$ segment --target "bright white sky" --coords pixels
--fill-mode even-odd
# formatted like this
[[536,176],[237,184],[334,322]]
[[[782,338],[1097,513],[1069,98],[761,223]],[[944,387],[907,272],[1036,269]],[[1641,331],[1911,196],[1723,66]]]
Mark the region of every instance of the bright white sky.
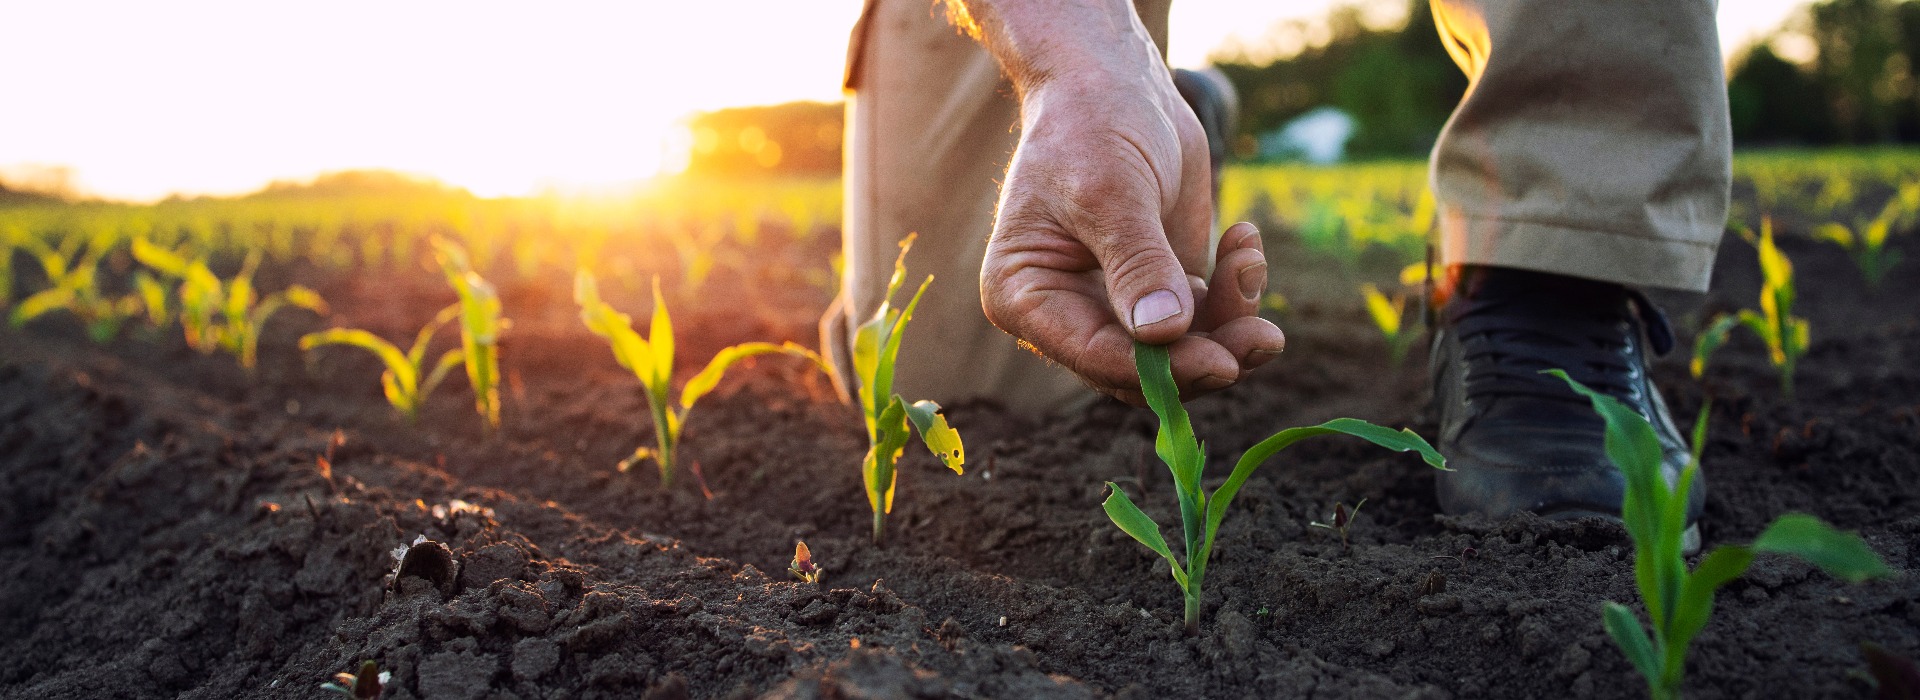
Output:
[[[299,5],[257,0],[62,0],[0,3],[0,68],[8,74],[0,114],[0,173],[22,166],[69,166],[87,192],[116,198],[155,199],[172,192],[238,194],[270,181],[356,167],[379,167],[428,174],[486,195],[524,194],[544,186],[602,185],[641,180],[657,173],[681,140],[675,122],[690,111],[802,99],[837,100],[848,31],[860,11],[861,0],[683,2],[576,0],[537,3],[478,0],[339,0]],[[1332,0],[1186,0],[1174,3],[1170,52],[1176,65],[1195,65],[1230,38],[1255,44],[1276,21],[1323,16]],[[1721,3],[1722,46],[1730,50],[1780,24],[1800,0],[1729,0]]]

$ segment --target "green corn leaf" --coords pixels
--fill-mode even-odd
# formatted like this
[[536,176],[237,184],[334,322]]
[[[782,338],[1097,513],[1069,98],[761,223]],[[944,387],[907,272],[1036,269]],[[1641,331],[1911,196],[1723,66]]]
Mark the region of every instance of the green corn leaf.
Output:
[[182,256],[155,245],[142,236],[133,238],[131,242],[132,255],[140,263],[162,274],[176,278],[185,277],[190,266],[188,260]]
[[311,350],[321,345],[334,344],[360,348],[371,352],[380,358],[387,371],[393,374],[397,383],[406,390],[402,393],[411,394],[417,383],[417,367],[391,343],[365,330],[337,328],[303,335],[299,341],[299,347],[303,350]]
[[890,388],[878,386],[876,382],[882,333],[888,319],[878,316],[856,328],[851,350],[859,401],[867,426],[870,440],[877,437],[875,419],[883,409],[879,402],[882,398],[891,396]]
[[1165,559],[1168,563],[1173,577],[1184,591],[1188,586],[1188,576],[1169,548],[1161,533],[1159,525],[1136,506],[1115,483],[1107,482],[1110,494],[1101,506],[1114,524],[1131,537]]
[[921,300],[935,278],[930,274],[922,283],[906,305],[896,314],[891,315],[890,326],[884,333],[878,362],[873,378],[877,391],[891,392],[893,385],[898,356],[905,329]]
[[1395,430],[1357,419],[1338,418],[1316,426],[1300,427],[1283,430],[1249,448],[1237,462],[1230,476],[1208,499],[1205,528],[1207,544],[1201,549],[1210,553],[1214,538],[1229,506],[1239,490],[1257,469],[1273,456],[1302,440],[1316,436],[1341,434],[1360,438],[1379,446],[1398,452],[1416,451],[1429,466],[1447,472],[1446,459],[1423,438],[1408,429]]
[[1374,285],[1368,282],[1361,288],[1370,317],[1378,329],[1390,340],[1399,336],[1405,301],[1404,297],[1391,300]]
[[1839,531],[1810,515],[1791,513],[1778,517],[1751,545],[1755,551],[1791,555],[1812,563],[1836,578],[1855,583],[1869,579],[1890,577],[1894,574],[1857,534]]
[[1652,643],[1645,631],[1629,609],[1617,603],[1607,602],[1603,605],[1603,626],[1633,666],[1648,682],[1650,686],[1657,685],[1661,674]]
[[133,274],[133,284],[150,323],[157,327],[165,324],[169,317],[168,305],[169,293],[165,286],[151,275],[143,271]]
[[10,316],[12,326],[18,327],[32,320],[55,310],[68,308],[75,300],[76,296],[74,290],[64,287],[55,287],[31,294],[15,306]]
[[1855,246],[1853,232],[1844,225],[1837,223],[1827,223],[1817,228],[1814,235],[1818,239],[1830,241],[1850,250]]
[[958,474],[964,474],[964,446],[960,434],[949,426],[938,404],[928,399],[905,405],[905,414],[917,431],[930,452],[940,459],[945,466]]
[[911,435],[903,401],[897,396],[891,398],[886,408],[876,419],[881,433],[870,449],[865,477],[870,504],[875,512],[883,514],[890,513],[897,478],[896,463]]
[[659,278],[655,277],[652,282],[654,305],[648,339],[652,352],[652,363],[654,378],[653,386],[664,388],[670,385],[675,358],[675,345],[672,325],[664,298],[660,291]]
[[1169,348],[1135,341],[1134,350],[1137,375],[1141,378],[1143,396],[1159,421],[1155,444],[1156,452],[1174,476],[1187,554],[1190,560],[1204,562],[1202,548],[1205,499],[1200,483],[1204,468],[1205,451],[1194,435],[1189,415],[1180,401],[1171,370]]
[[463,364],[465,357],[464,352],[459,349],[452,349],[443,354],[436,363],[434,367],[419,385],[415,394],[414,403],[423,404],[426,398],[448,375],[452,369]]
[[[597,282],[591,273],[583,269],[576,274],[575,300],[581,307],[581,319],[590,331],[608,340],[616,360],[621,366],[630,370],[651,390],[657,375],[654,368],[652,350],[648,343],[633,330],[631,317],[616,310],[601,299],[597,291]],[[458,313],[460,308],[457,304],[451,309]]]
[[414,343],[407,352],[407,361],[413,366],[417,367],[422,366],[426,352],[433,338],[441,328],[458,317],[460,309],[457,303],[443,309],[425,326],[416,335]]
[[1677,685],[1688,648],[1692,640],[1705,625],[1711,615],[1717,590],[1744,573],[1751,563],[1755,552],[1748,547],[1724,546],[1712,550],[1686,579],[1679,596],[1672,606],[1673,610],[1665,641],[1663,682]]
[[630,456],[618,463],[617,467],[618,471],[623,472],[629,471],[633,467],[649,459],[658,459],[657,455],[653,449],[644,446],[636,448]]
[[1168,347],[1135,342],[1134,354],[1145,400],[1158,419],[1160,428],[1156,436],[1155,450],[1161,460],[1170,466],[1178,488],[1184,492],[1198,492],[1202,468],[1201,453],[1189,416],[1180,400],[1171,369]]
[[1681,533],[1677,530],[1662,530],[1671,496],[1660,470],[1664,456],[1656,435],[1647,420],[1612,397],[1593,391],[1556,369],[1542,371],[1562,379],[1576,392],[1587,398],[1605,422],[1604,450],[1624,475],[1628,487],[1622,503],[1622,520],[1635,545],[1636,579],[1652,619],[1658,624],[1666,618],[1671,610],[1666,606],[1677,598],[1684,577],[1683,564],[1679,557]]
[[1741,322],[1740,317],[1722,314],[1718,316],[1696,339],[1690,364],[1690,373],[1696,379],[1703,378],[1710,357],[1721,348],[1729,338],[1732,328]]
[[781,353],[811,359],[818,365],[821,361],[817,354],[790,341],[779,345],[766,342],[750,342],[724,348],[711,359],[705,368],[686,383],[680,391],[680,404],[683,412],[691,409],[699,399],[710,393],[733,365],[747,358],[766,354]]

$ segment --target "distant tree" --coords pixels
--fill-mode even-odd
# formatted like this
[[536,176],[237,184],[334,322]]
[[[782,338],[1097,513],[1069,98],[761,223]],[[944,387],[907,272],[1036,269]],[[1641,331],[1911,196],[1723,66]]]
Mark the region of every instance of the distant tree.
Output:
[[[1317,107],[1332,105],[1355,118],[1358,126],[1346,152],[1351,156],[1366,157],[1425,154],[1466,87],[1466,77],[1455,67],[1438,38],[1427,0],[1410,0],[1404,27],[1373,30],[1360,21],[1362,10],[1353,6],[1336,7],[1325,20],[1325,43],[1305,46],[1299,53],[1259,65],[1245,56],[1215,56],[1216,65],[1234,83],[1242,98],[1242,127],[1249,135],[1268,132]],[[1305,45],[1306,26],[1297,23],[1275,30],[1296,35],[1285,39]],[[1247,138],[1237,150],[1240,155],[1252,155],[1252,139]]]
[[1734,143],[1744,145],[1811,144],[1832,143],[1836,138],[1824,88],[1815,78],[1795,64],[1780,57],[1767,42],[1754,44],[1734,66],[1728,87]]
[[1819,79],[1827,87],[1833,118],[1842,139],[1852,143],[1892,141],[1896,133],[1895,122],[1900,103],[1911,99],[1912,82],[1908,74],[1909,56],[1902,52],[1901,14],[1889,0],[1829,0],[1810,6],[1812,36],[1820,52],[1814,66]]
[[837,174],[841,166],[841,143],[844,106],[840,103],[795,102],[779,105],[724,109],[695,115],[688,124],[692,146],[687,172],[691,174],[729,176],[776,174]]

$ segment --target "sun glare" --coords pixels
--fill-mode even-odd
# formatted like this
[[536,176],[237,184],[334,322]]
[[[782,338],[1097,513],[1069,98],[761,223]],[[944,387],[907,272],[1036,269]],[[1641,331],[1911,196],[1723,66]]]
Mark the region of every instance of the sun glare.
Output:
[[[427,0],[400,3],[359,0],[297,5],[245,0],[185,0],[165,4],[119,0],[0,4],[0,64],[8,68],[8,107],[0,112],[0,178],[23,172],[71,172],[82,193],[147,201],[173,194],[229,194],[250,191],[266,182],[346,169],[379,168],[428,175],[486,196],[621,186],[679,170],[705,137],[684,128],[692,112],[800,100],[838,101],[846,40],[863,0],[736,0],[726,3],[576,2],[540,4]],[[1278,20],[1322,15],[1333,0],[1175,2],[1171,58],[1178,65],[1195,65],[1223,43],[1254,42]],[[784,157],[778,142],[740,145],[764,162]],[[1746,18],[1722,5],[1723,33]],[[1758,0],[1773,18],[1794,0]],[[1373,0],[1370,7],[1401,8],[1399,0]]]

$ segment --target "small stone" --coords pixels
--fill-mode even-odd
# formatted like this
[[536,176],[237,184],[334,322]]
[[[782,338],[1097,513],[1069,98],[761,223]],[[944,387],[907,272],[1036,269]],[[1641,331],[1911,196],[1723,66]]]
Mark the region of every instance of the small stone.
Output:
[[1440,616],[1448,615],[1459,611],[1462,607],[1462,603],[1459,597],[1453,594],[1442,593],[1423,597],[1416,602],[1416,609],[1425,615]]

